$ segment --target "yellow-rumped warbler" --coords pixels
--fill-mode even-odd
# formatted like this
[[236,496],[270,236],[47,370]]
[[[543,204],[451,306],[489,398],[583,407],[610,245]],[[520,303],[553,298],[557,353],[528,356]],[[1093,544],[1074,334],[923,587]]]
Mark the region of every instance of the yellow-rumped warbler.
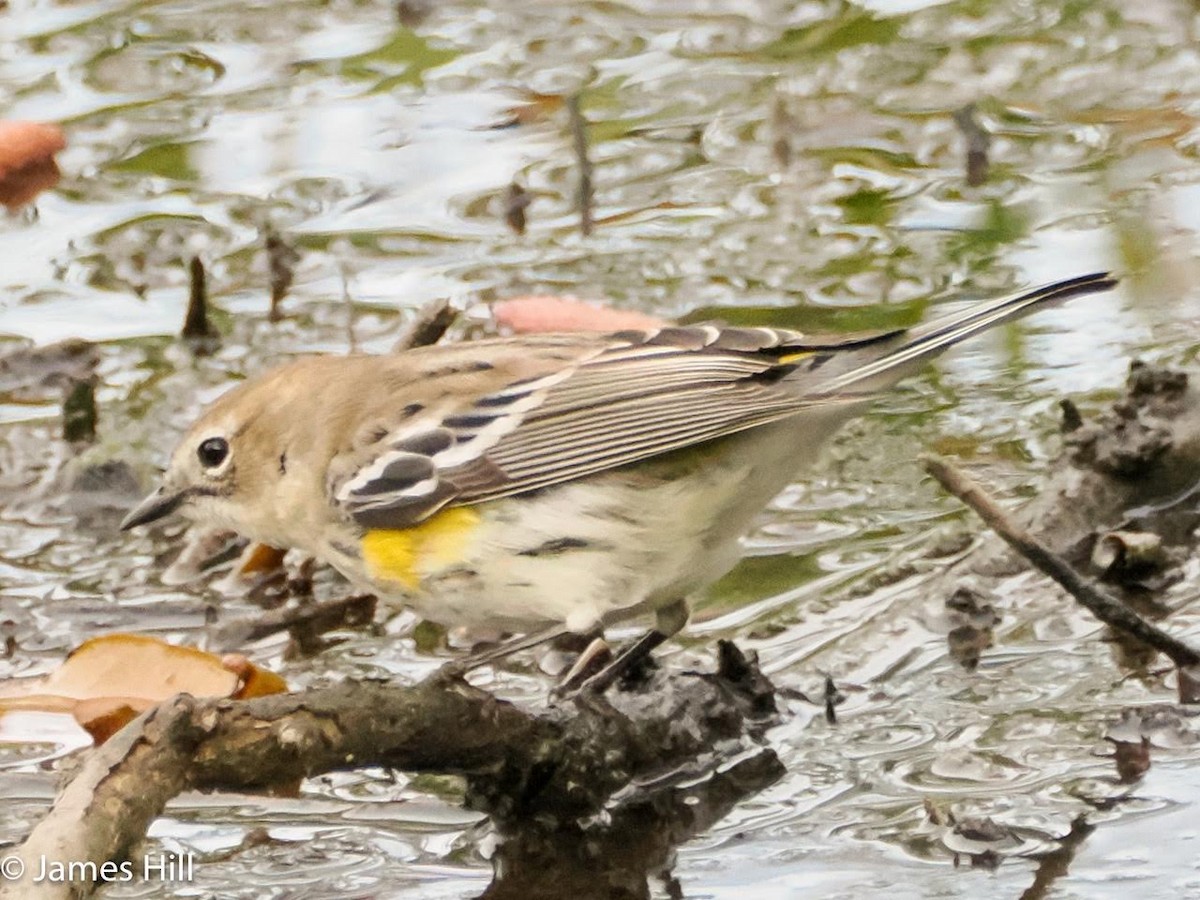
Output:
[[1116,283],[1108,274],[1091,274],[982,304],[908,330],[820,338],[772,328],[675,327],[604,334],[531,335],[421,348],[389,356],[312,357],[289,362],[226,393],[203,413],[174,452],[160,487],[127,516],[121,527],[131,528],[179,511],[202,523],[232,529],[256,541],[310,552],[374,593],[399,598],[422,616],[442,624],[496,627],[529,635],[523,647],[565,631],[583,633],[644,611],[657,613],[656,644],[687,622],[686,599],[731,569],[750,522],[816,453],[821,443],[876,395],[928,358],[959,341],[1050,302],[1108,289]]

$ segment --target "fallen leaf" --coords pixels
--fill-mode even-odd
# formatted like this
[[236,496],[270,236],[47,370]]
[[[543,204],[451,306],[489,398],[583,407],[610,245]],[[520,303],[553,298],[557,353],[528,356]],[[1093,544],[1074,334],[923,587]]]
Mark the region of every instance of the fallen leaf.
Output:
[[0,203],[12,212],[29,202],[40,192],[57,184],[61,176],[53,155],[64,149],[67,144],[61,128],[52,124],[21,121],[0,121]]
[[102,744],[137,716],[153,705],[150,701],[136,698],[106,698],[77,701],[72,712],[74,718],[79,725],[87,731],[96,745]]
[[633,310],[618,310],[585,302],[575,298],[544,295],[530,295],[517,297],[495,303],[492,308],[493,317],[500,328],[517,334],[530,333],[594,331],[599,332],[629,329],[648,329],[664,327],[671,324],[665,320]]
[[284,559],[287,553],[285,549],[276,548],[266,544],[258,543],[251,543],[243,553],[238,563],[237,572],[239,576],[247,578],[257,574],[273,572],[282,568]]
[[565,97],[560,94],[546,94],[527,90],[519,103],[509,108],[504,119],[491,128],[505,128],[530,125],[543,122],[565,105]]
[[188,693],[197,697],[224,697],[242,699],[287,691],[286,683],[278,676],[255,667],[244,655],[220,657],[197,649],[173,645],[152,637],[129,634],[113,634],[90,639],[73,651],[59,668],[45,677],[13,680],[0,685],[0,715],[15,710],[57,712],[71,715],[100,743],[145,709],[177,694]]
[[227,654],[221,658],[221,666],[238,676],[239,686],[233,697],[237,699],[248,699],[287,691],[286,682],[277,674],[257,667],[248,658],[241,654]]

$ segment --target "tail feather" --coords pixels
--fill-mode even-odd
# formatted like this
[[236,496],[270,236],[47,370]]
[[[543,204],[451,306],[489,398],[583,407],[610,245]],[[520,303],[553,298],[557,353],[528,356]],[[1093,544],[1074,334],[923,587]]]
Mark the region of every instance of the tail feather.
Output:
[[822,386],[830,392],[868,392],[879,386],[892,383],[922,362],[955,344],[1002,323],[1018,318],[1039,308],[1074,297],[1109,290],[1119,282],[1111,273],[1100,272],[1069,279],[993,300],[961,312],[941,317],[907,331],[899,344],[880,357],[844,372]]

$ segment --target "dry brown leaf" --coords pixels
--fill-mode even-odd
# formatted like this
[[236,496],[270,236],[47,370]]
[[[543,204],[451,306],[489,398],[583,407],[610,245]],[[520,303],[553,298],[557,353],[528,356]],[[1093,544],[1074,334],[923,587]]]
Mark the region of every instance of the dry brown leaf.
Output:
[[238,575],[242,577],[275,571],[282,568],[287,550],[260,543],[251,543],[242,555],[237,568]]
[[66,147],[63,131],[56,125],[23,121],[0,121],[0,203],[13,212],[30,201],[40,192],[56,185],[61,177],[53,155]]
[[528,126],[545,120],[562,108],[565,102],[565,97],[560,94],[546,94],[533,91],[527,91],[522,102],[509,108],[506,112],[506,118],[498,127]]
[[73,651],[59,668],[45,677],[13,680],[0,685],[0,715],[15,710],[55,712],[72,715],[100,743],[134,717],[151,706],[182,692],[199,697],[226,697],[241,699],[286,691],[287,686],[281,677],[256,667],[244,655],[221,658],[198,649],[173,645],[152,637],[129,634],[113,634],[90,639]]
[[120,698],[106,697],[75,701],[73,716],[78,724],[88,732],[96,746],[103,743],[132,720],[154,704],[149,701],[137,698]]
[[221,658],[221,665],[238,676],[239,686],[233,695],[233,699],[248,699],[287,691],[287,685],[279,675],[255,666],[248,658],[241,654],[227,654]]

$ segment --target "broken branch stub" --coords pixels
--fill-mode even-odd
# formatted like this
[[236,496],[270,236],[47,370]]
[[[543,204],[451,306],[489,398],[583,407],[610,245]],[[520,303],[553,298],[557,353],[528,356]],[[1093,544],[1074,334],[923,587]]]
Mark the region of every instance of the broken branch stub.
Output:
[[[539,871],[524,873],[542,885],[561,883],[534,848],[544,841],[576,840],[581,854],[563,854],[564,865],[603,865],[585,849],[620,839],[607,825],[583,821],[603,811],[628,830],[635,818],[646,834],[672,837],[641,857],[648,868],[639,879],[666,865],[675,843],[706,827],[740,798],[776,780],[783,771],[777,757],[757,742],[774,709],[773,688],[753,659],[724,644],[717,673],[654,674],[640,689],[533,712],[441,673],[408,687],[362,682],[244,701],[175,698],[145,713],[88,756],[18,852],[32,874],[40,857],[102,863],[128,858],[166,802],[184,790],[258,790],[335,770],[377,766],[464,776],[467,805],[488,814],[512,845],[513,862],[536,860]],[[39,898],[87,895],[97,885],[32,883],[28,878],[10,883],[4,896]],[[716,775],[704,815],[692,814],[698,774]],[[509,886],[522,875],[519,867],[505,869]]]

